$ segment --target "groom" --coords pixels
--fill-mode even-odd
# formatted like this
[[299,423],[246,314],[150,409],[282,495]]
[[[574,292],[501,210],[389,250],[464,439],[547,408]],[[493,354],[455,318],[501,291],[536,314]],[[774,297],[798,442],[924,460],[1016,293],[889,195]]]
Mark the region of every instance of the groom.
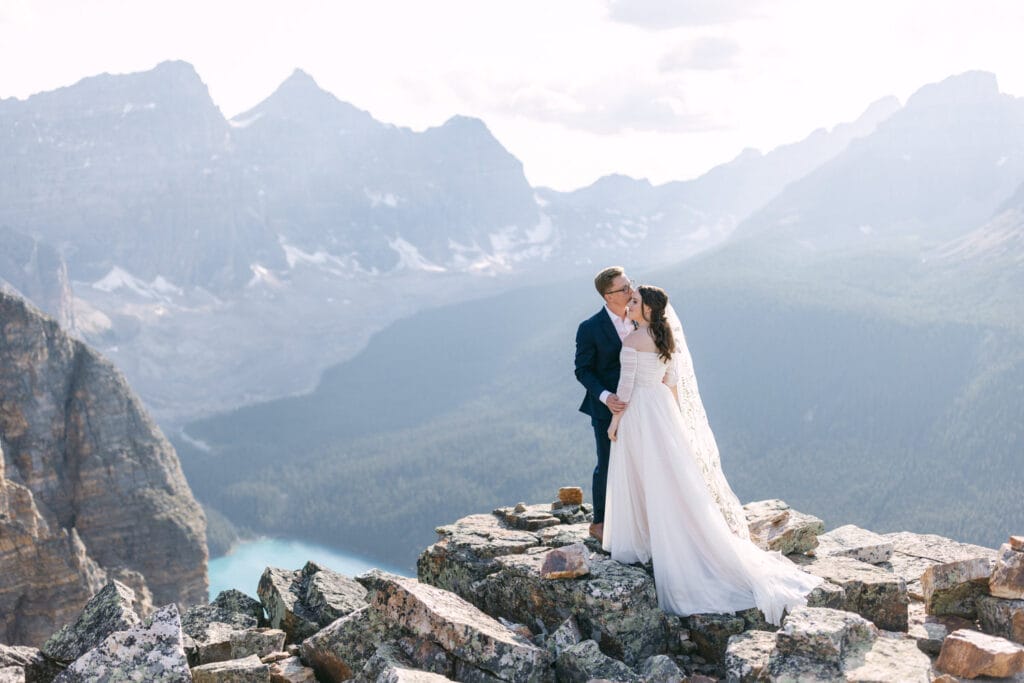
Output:
[[594,511],[590,534],[602,542],[610,442],[607,432],[611,422],[612,414],[621,412],[627,406],[615,396],[620,374],[619,357],[623,339],[634,329],[626,314],[626,308],[633,292],[631,283],[620,266],[613,266],[600,271],[595,278],[595,286],[605,305],[593,316],[579,324],[576,336],[575,376],[587,390],[579,410],[590,416],[596,442],[597,464],[594,470],[592,484]]

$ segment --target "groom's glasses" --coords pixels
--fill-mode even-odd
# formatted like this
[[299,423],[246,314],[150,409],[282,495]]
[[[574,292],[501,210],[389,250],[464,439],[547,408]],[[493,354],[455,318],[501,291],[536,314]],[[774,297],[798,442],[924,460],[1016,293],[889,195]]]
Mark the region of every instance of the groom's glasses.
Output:
[[627,284],[622,288],[605,292],[605,295],[609,295],[619,293],[626,293],[631,291],[635,288],[632,282],[627,282]]

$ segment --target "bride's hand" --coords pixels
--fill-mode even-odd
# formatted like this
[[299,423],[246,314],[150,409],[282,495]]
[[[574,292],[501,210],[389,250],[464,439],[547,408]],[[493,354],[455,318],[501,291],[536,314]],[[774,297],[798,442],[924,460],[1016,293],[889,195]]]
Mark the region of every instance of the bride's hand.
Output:
[[608,436],[610,441],[617,441],[617,428],[614,426],[608,429]]

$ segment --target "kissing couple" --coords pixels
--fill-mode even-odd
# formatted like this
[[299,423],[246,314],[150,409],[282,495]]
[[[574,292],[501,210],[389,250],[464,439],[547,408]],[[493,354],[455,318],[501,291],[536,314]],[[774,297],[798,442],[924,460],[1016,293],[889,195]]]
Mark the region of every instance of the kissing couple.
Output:
[[701,401],[691,359],[680,322],[664,290],[654,286],[633,284],[619,265],[599,271],[593,284],[605,303],[595,315],[579,324],[576,338],[575,375],[587,391],[579,410],[590,416],[596,442],[598,462],[593,474],[594,518],[590,530],[614,560],[625,563],[652,563],[659,605],[665,611],[680,615],[732,612],[758,607],[771,624],[779,624],[784,612],[806,603],[806,597],[822,580],[804,572],[778,552],[764,552],[751,541],[743,509],[722,472],[718,450]]

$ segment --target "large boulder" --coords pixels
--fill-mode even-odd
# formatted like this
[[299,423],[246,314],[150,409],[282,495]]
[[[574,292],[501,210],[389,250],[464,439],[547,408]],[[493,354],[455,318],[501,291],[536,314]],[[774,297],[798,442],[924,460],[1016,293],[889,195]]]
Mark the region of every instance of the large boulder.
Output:
[[724,659],[724,663],[727,680],[736,683],[757,683],[770,680],[768,668],[771,656],[775,650],[776,640],[776,634],[772,632],[760,631],[750,631],[731,636],[728,641]]
[[547,650],[540,648],[455,594],[415,580],[375,571],[360,578],[373,589],[371,604],[374,614],[387,625],[398,628],[414,636],[435,642],[459,661],[501,680],[520,682],[549,680],[551,657]]
[[1008,543],[1001,546],[997,560],[989,581],[989,591],[992,596],[1009,599],[1024,599],[1024,551],[1016,550]]
[[302,659],[313,667],[320,679],[326,681],[343,681],[353,678],[376,653],[378,644],[385,639],[384,629],[375,621],[370,606],[365,606],[337,620],[303,641],[300,648]]
[[994,561],[996,554],[995,550],[975,545],[963,543],[942,536],[907,532],[895,532],[881,535],[893,543],[893,553],[887,565],[906,581],[908,592],[913,599],[924,600],[920,580],[925,570],[934,565],[975,558],[987,557]]
[[961,630],[955,632],[946,638],[935,667],[939,670],[957,676],[968,678],[987,676],[1002,678],[1014,676],[1024,671],[1024,647],[1001,638],[970,630]]
[[972,619],[976,617],[976,599],[988,593],[988,583],[992,568],[992,563],[987,557],[978,557],[933,565],[925,570],[921,577],[922,592],[927,612],[934,615],[949,615]]
[[294,571],[267,567],[261,577],[258,588],[258,594],[267,614],[270,627],[284,630],[290,643],[298,643],[332,622],[366,605],[366,590],[356,581],[339,573],[324,569],[310,561],[300,570]]
[[989,596],[981,596],[976,599],[978,619],[984,632],[1024,644],[1024,600],[1010,600]]
[[589,574],[569,581],[544,579],[542,568],[553,546],[577,543],[586,535],[586,524],[573,522],[532,531],[511,527],[504,513],[499,515],[474,515],[438,529],[440,539],[421,555],[418,564],[419,576],[422,581],[451,591],[492,615],[527,625],[536,632],[553,632],[570,617],[574,617],[584,637],[597,641],[603,652],[632,666],[666,650],[668,635],[666,616],[658,607],[653,579],[644,568],[620,564],[601,552],[589,558]]
[[135,594],[132,589],[116,581],[111,581],[87,603],[78,618],[73,622],[64,626],[44,643],[41,649],[42,653],[53,660],[67,664],[75,660],[89,650],[95,647],[112,634],[139,626],[142,621],[134,610]]
[[818,557],[841,556],[850,558],[871,564],[880,564],[886,562],[891,558],[894,548],[893,542],[874,532],[852,525],[845,525],[818,536],[818,546],[814,549],[813,554]]
[[773,499],[753,502],[743,506],[750,532],[751,539],[764,550],[775,550],[787,555],[795,553],[803,553],[818,547],[818,535],[824,533],[824,524],[820,519],[797,511],[781,500]]
[[888,630],[906,631],[908,627],[908,613],[909,597],[904,580],[899,576],[882,568],[843,556],[830,556],[822,558],[793,558],[805,571],[825,579],[843,590],[843,600],[840,609],[858,614],[868,619],[880,628]]
[[97,680],[100,671],[107,681],[145,681],[155,683],[184,683],[192,680],[183,646],[179,612],[173,603],[158,610],[140,626],[112,634],[98,645],[77,659],[55,679],[55,683],[90,683]]

